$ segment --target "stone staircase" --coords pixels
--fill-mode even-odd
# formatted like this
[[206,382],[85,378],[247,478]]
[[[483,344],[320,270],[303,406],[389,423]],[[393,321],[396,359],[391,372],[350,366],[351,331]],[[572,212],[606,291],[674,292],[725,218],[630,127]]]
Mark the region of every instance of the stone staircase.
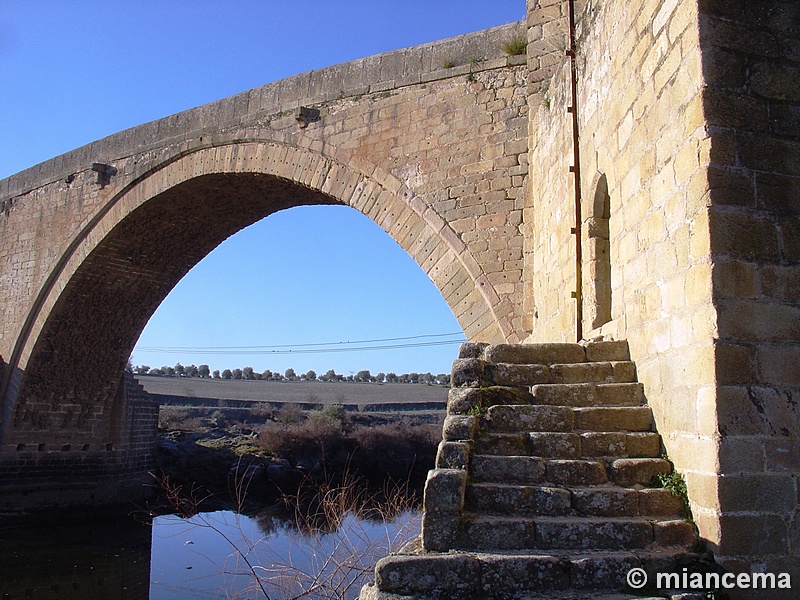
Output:
[[656,572],[670,572],[693,558],[689,550],[696,540],[694,526],[684,518],[684,502],[669,489],[651,487],[654,477],[672,472],[672,463],[662,458],[661,438],[657,433],[625,341],[582,344],[490,345],[465,343],[454,365],[446,418],[436,466],[426,482],[422,535],[398,554],[382,559],[376,567],[375,582],[362,589],[361,599],[387,600],[412,599],[641,598],[624,583],[629,569],[643,568],[654,582]]

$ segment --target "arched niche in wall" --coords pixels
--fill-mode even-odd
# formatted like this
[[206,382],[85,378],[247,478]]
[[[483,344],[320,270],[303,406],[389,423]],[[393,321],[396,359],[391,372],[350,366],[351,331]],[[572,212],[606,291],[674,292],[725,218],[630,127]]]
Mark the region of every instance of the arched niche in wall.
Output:
[[609,226],[610,218],[610,199],[606,174],[600,174],[597,180],[587,222],[588,241],[585,256],[587,274],[584,295],[584,319],[588,330],[596,329],[611,320],[611,271]]

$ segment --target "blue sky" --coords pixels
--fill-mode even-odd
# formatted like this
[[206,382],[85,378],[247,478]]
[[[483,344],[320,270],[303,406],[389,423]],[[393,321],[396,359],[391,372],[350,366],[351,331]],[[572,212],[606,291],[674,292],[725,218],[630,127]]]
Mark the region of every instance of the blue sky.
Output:
[[[300,72],[523,19],[525,0],[339,0],[292,2],[281,0],[89,1],[75,0],[0,1],[0,178],[115,132],[259,86]],[[232,237],[194,268],[160,306],[139,340],[132,362],[153,366],[206,363],[218,369],[252,366],[257,370],[327,371],[448,372],[458,345],[440,344],[460,337],[420,337],[461,332],[457,322],[428,277],[384,231],[359,213],[346,207],[305,207],[277,213]],[[350,347],[409,345],[411,347],[350,352]],[[304,345],[336,342],[335,352],[319,352],[326,347]],[[411,338],[364,344],[338,343]]]

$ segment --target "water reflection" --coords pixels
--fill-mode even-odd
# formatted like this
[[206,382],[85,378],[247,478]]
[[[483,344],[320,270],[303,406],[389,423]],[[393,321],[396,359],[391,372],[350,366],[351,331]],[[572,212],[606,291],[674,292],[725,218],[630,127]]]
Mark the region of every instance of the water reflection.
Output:
[[336,523],[320,528],[308,527],[298,530],[296,519],[285,520],[268,512],[249,517],[229,511],[201,513],[185,518],[167,514],[142,523],[141,518],[88,515],[68,520],[62,515],[42,524],[20,523],[0,526],[0,600],[148,600],[166,600],[268,597],[285,600],[299,596],[319,599],[356,597],[361,586],[372,578],[375,562],[419,534],[420,513],[409,509],[384,520],[359,518],[349,511],[339,515]]
[[0,530],[0,599],[5,600],[39,600],[43,599],[76,600],[148,600],[149,594],[151,528],[148,524],[125,517],[101,516],[95,515],[90,519],[46,521],[35,524],[18,522],[4,525]]
[[324,599],[356,598],[363,584],[371,579],[375,562],[418,535],[421,515],[415,511],[400,512],[392,521],[367,521],[348,513],[343,515],[336,529],[323,532],[300,532],[289,523],[267,514],[249,518],[229,511],[201,513],[187,519],[172,515],[155,518],[153,525],[151,600],[176,600],[186,598],[244,598],[265,597],[285,599],[300,597]]

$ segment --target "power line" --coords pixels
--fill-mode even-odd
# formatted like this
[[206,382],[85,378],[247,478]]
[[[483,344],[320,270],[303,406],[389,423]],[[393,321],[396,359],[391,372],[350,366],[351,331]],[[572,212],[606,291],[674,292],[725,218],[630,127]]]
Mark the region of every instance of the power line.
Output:
[[[135,347],[135,352],[181,353],[206,354],[241,355],[266,354],[304,354],[399,349],[425,347],[460,344],[466,341],[462,332],[442,334],[430,334],[392,338],[383,338],[367,340],[347,341],[266,346],[216,346],[174,347],[170,346],[158,347]],[[402,342],[427,338],[435,338],[450,337],[458,335],[461,339],[395,344],[383,344],[383,342]],[[380,344],[382,345],[355,346],[355,344]]]
[[317,354],[346,352],[383,350],[428,347],[461,344],[466,340],[448,340],[411,344],[400,344],[376,346],[361,346],[336,348],[285,350],[258,350],[248,351],[244,350],[224,351],[200,350],[186,350],[151,348],[145,349],[137,348],[134,352],[147,353],[190,354],[206,355],[210,354],[233,355],[266,355],[289,354]]
[[[282,345],[228,346],[171,346],[159,347],[159,349],[194,350],[238,350],[261,349],[286,348],[295,348],[319,346],[330,346],[352,344],[359,344],[385,342],[401,341],[427,338],[459,336],[464,337],[463,332],[452,332],[454,333],[432,334],[425,334],[413,336],[371,339],[367,340],[343,341],[320,343],[290,344]],[[139,349],[150,349],[154,347],[142,347]]]

